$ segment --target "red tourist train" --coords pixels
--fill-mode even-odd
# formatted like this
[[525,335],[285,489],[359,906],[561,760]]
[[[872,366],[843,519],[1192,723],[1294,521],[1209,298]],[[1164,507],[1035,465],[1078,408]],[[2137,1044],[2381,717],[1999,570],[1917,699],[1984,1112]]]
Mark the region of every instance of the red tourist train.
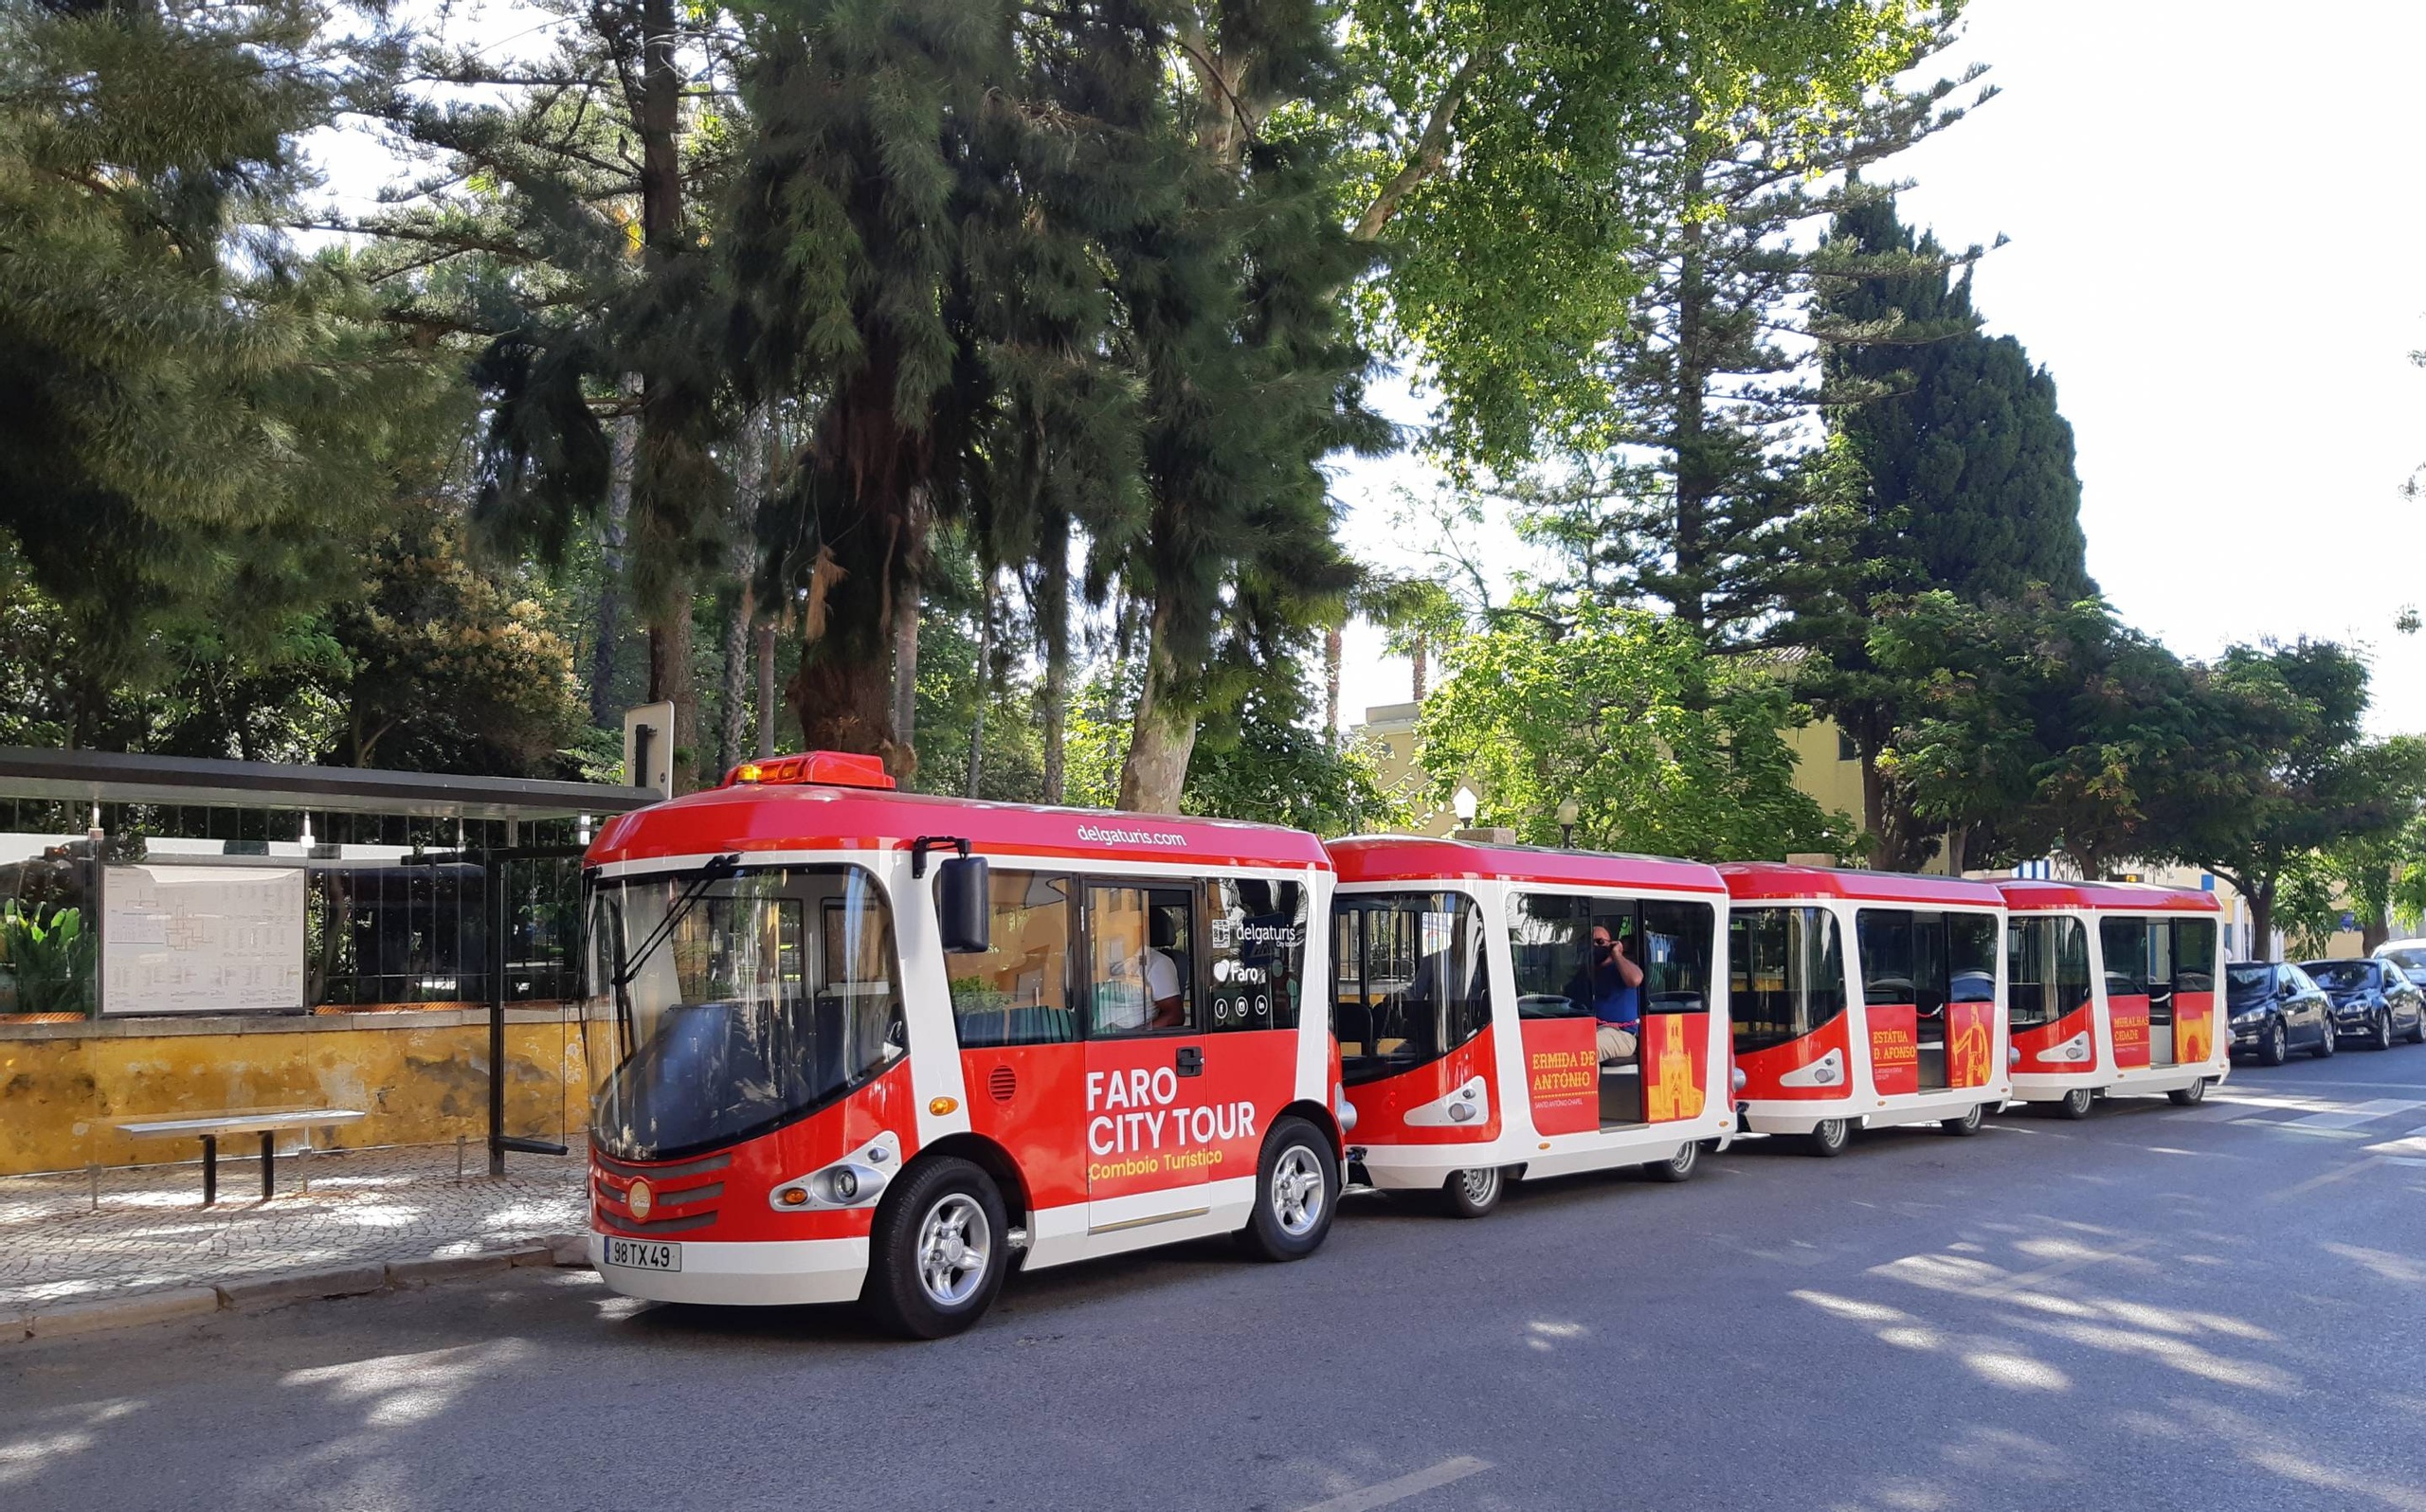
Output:
[[[1794,1134],[1834,1150],[1855,1126],[1932,1120],[1964,1133],[2004,1099],[2090,1089],[2198,1089],[2224,1072],[2212,995],[2214,935],[2178,932],[2199,895],[2075,889],[2073,900],[1980,883],[1380,837],[1333,842],[1276,826],[999,804],[899,793],[872,758],[818,752],[741,765],[724,784],[611,820],[587,855],[592,1259],[614,1288],[641,1298],[747,1305],[859,1301],[897,1332],[930,1338],[965,1328],[987,1309],[1006,1273],[1222,1233],[1265,1260],[1298,1259],[1321,1245],[1350,1180],[1480,1215],[1512,1179],[1636,1164],[1674,1180],[1740,1130]],[[2007,1080],[2005,914],[2011,907],[2015,1015],[2054,1013],[2016,1034],[2028,1060]]]
[[2163,1093],[2179,1106],[2196,1104],[2230,1072],[2231,1035],[2220,1026],[2217,984],[2221,977],[2219,903],[2212,893],[2131,884],[2018,880],[1999,883],[2012,920],[2010,1016],[2015,1048],[2014,1096],[2073,1118],[2086,1117],[2097,1096]]

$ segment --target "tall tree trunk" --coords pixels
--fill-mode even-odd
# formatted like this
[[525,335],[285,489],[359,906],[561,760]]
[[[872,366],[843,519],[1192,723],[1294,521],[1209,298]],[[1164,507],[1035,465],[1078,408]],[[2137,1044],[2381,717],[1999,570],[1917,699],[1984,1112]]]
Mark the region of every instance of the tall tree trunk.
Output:
[[965,794],[973,800],[979,796],[987,710],[993,680],[993,648],[995,592],[993,576],[989,571],[983,585],[976,683],[977,696],[971,723]]
[[[642,228],[644,256],[653,274],[679,253],[683,210],[678,139],[681,82],[677,55],[679,37],[674,0],[642,0],[643,65],[638,117],[641,151]],[[689,791],[698,784],[697,686],[692,664],[692,585],[687,574],[660,562],[649,565],[658,574],[650,593],[650,698],[674,703],[673,774],[675,793]],[[667,459],[679,441],[669,432],[666,407],[675,402],[670,384],[660,375],[643,372],[638,445],[639,505],[653,517],[678,516],[689,505],[665,497],[673,470]]]
[[899,759],[893,763],[897,777],[914,775],[916,765],[914,741],[916,707],[916,681],[922,603],[914,579],[897,596],[894,605],[891,728]]
[[1419,631],[1411,644],[1412,675],[1411,688],[1413,701],[1420,705],[1426,698],[1428,688],[1428,637]]
[[727,770],[740,762],[749,729],[750,657],[751,622],[754,617],[754,593],[747,577],[747,562],[742,563],[743,580],[727,611],[723,640],[723,667],[717,770]]
[[[1710,373],[1708,317],[1711,296],[1704,265],[1704,231],[1697,220],[1683,226],[1678,281],[1675,352],[1675,430],[1670,440],[1675,461],[1674,576],[1670,598],[1674,616],[1705,641],[1710,634],[1706,595],[1709,582],[1706,532],[1708,510],[1716,491],[1707,429],[1706,404]],[[1698,198],[1704,184],[1704,172],[1696,166],[1686,186],[1688,203]]]
[[1326,728],[1330,744],[1335,747],[1340,744],[1342,736],[1342,672],[1344,635],[1342,627],[1332,626],[1326,631],[1325,645]]
[[777,750],[776,628],[770,620],[758,625],[756,633],[757,711],[758,719],[756,755],[761,758],[772,757]]
[[619,725],[623,704],[617,694],[618,670],[622,646],[625,531],[630,510],[639,419],[627,405],[638,394],[638,377],[627,374],[621,386],[627,407],[615,418],[612,427],[611,471],[606,514],[602,524],[601,585],[594,624],[589,675],[589,707],[592,725],[611,729]]
[[2275,901],[2275,878],[2268,877],[2254,890],[2245,890],[2243,895],[2250,908],[2254,942],[2250,954],[2254,960],[2272,960],[2274,952],[2272,917]]
[[821,655],[812,646],[787,685],[788,698],[801,725],[804,750],[836,750],[885,755],[890,765],[892,707],[890,681],[876,669],[855,660]]
[[1152,616],[1145,677],[1132,728],[1132,742],[1122,767],[1117,805],[1123,811],[1166,814],[1179,814],[1189,763],[1199,728],[1195,710],[1171,701],[1166,688],[1176,679],[1175,670],[1168,666],[1166,607],[1159,602]]
[[1069,616],[1068,530],[1066,521],[1059,521],[1044,535],[1038,609],[1045,645],[1045,673],[1042,693],[1042,782],[1044,801],[1055,805],[1066,801],[1065,753],[1069,684]]

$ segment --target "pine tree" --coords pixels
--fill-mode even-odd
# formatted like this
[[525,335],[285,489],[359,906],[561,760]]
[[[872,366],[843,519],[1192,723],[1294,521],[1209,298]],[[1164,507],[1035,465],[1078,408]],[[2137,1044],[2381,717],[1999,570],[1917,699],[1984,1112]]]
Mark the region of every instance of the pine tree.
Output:
[[169,645],[182,628],[202,628],[225,646],[274,643],[291,618],[349,581],[353,554],[392,490],[389,461],[425,440],[436,398],[429,371],[388,348],[342,256],[304,259],[283,236],[311,183],[297,139],[329,121],[365,66],[324,37],[322,9],[305,0],[230,8],[181,0],[59,1],[0,9],[0,527],[78,644],[70,743],[124,738],[107,715],[112,688],[172,675]]
[[1636,251],[1630,266],[1642,290],[1625,328],[1610,333],[1602,372],[1615,400],[1600,427],[1557,466],[1519,477],[1506,489],[1529,531],[1565,556],[1574,575],[1556,588],[1665,611],[1711,649],[1741,648],[1763,637],[1787,603],[1815,505],[1840,478],[1832,458],[1806,441],[1815,415],[1848,397],[1813,360],[1813,349],[1849,333],[1814,315],[1814,288],[1828,264],[1824,249],[1797,244],[1796,227],[1885,192],[1860,181],[1858,171],[1960,118],[1964,110],[1942,105],[1969,77],[1913,93],[1883,94],[1851,114],[1820,110],[1708,117],[1696,100],[1678,100],[1663,145],[1645,153],[1641,191],[1668,207],[1668,225]]
[[[2053,378],[2032,367],[2018,340],[1983,334],[1970,297],[1969,256],[1957,257],[1899,223],[1890,197],[1846,206],[1833,225],[1821,313],[1834,335],[1825,359],[1833,382],[1862,399],[1837,411],[1833,425],[1860,480],[1801,587],[1792,639],[1823,654],[1801,680],[1804,695],[1838,721],[1857,750],[1874,833],[1873,864],[1908,869],[1926,862],[1938,842],[1892,768],[1899,730],[1923,716],[1922,693],[1910,677],[1879,667],[1870,645],[1879,622],[1924,591],[1945,590],[1967,604],[2016,603],[2039,594],[2065,605],[2096,594],[2087,570],[2071,428],[2057,411]],[[1958,853],[1969,850],[1970,829],[1959,825],[1950,833]]]
[[709,753],[693,648],[695,595],[729,576],[736,526],[732,472],[718,453],[737,427],[720,342],[725,306],[713,290],[701,207],[715,203],[733,124],[717,117],[731,37],[716,31],[717,12],[684,13],[670,0],[536,0],[537,7],[570,23],[545,56],[499,61],[491,49],[431,43],[417,49],[415,69],[444,93],[394,90],[381,103],[397,135],[436,165],[409,200],[355,226],[374,234],[389,317],[431,346],[462,354],[483,395],[481,519],[494,537],[558,565],[581,531],[598,534],[616,578],[601,600],[594,673],[607,669],[622,592],[628,591],[647,630],[647,698],[673,702],[676,786],[690,787]]

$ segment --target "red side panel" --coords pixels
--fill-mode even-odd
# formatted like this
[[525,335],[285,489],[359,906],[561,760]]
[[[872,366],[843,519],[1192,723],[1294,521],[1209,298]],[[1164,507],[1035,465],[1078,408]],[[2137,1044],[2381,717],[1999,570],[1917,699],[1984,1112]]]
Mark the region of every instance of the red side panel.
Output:
[[1996,1014],[1996,1004],[1989,1002],[1949,1002],[1946,1009],[1947,1034],[1946,1063],[1948,1088],[1984,1087],[1992,1080]]
[[1866,1008],[1874,1089],[1880,1095],[1911,1094],[1919,1090],[1916,1024],[1917,1010],[1914,1004],[1871,1005]]
[[1293,1095],[1297,1035],[1294,1029],[1186,1036],[1184,1043],[1202,1047],[1202,1071],[1189,1077],[1177,1074],[1174,1038],[1098,1039],[1088,1044],[1084,1089],[1087,1194],[1092,1200],[1186,1187],[1218,1179],[1254,1176],[1265,1129]]
[[1082,1122],[1078,1115],[1085,1096],[1086,1047],[1080,1043],[972,1049],[962,1053],[968,1109],[972,1131],[1002,1145],[1017,1164],[1036,1207],[1055,1207],[1086,1200],[1086,1154],[1081,1143]]
[[[1850,1090],[1850,1033],[1847,1014],[1839,1014],[1812,1033],[1783,1044],[1749,1052],[1738,1052],[1736,1061],[1747,1080],[1741,1095],[1747,1099],[1826,1100],[1845,1097]],[[1821,1060],[1832,1051],[1838,1053],[1839,1065],[1848,1068],[1847,1075],[1831,1085],[1783,1086],[1780,1078]]]
[[1641,1018],[1640,1060],[1643,1071],[1644,1121],[1654,1123],[1692,1119],[1703,1112],[1709,1082],[1709,1016],[1705,1014],[1650,1014]]
[[[1503,1122],[1495,1074],[1494,1029],[1487,1026],[1472,1039],[1439,1061],[1349,1089],[1349,1096],[1360,1113],[1354,1142],[1366,1144],[1457,1143],[1485,1142],[1498,1137]],[[1478,1074],[1493,1088],[1488,1118],[1466,1125],[1409,1125],[1404,1122],[1407,1112],[1440,1098]]]
[[2076,1062],[2044,1059],[2047,1053],[2091,1028],[2091,1008],[2087,1004],[2044,1025],[2014,1031],[2011,1042],[2019,1053],[2018,1071],[2044,1074],[2090,1074],[2097,1069],[2094,1056]]
[[1548,1135],[1593,1131],[1599,1127],[1597,1020],[1586,1017],[1529,1018],[1520,1022],[1533,1125],[1539,1133]]
[[2146,995],[2112,996],[2109,999],[2110,1034],[2116,1067],[2125,1069],[2145,1068],[2150,1064],[2150,999]]
[[2174,1026],[2176,1061],[2182,1064],[2197,1064],[2208,1061],[2214,1055],[2215,1035],[2215,999],[2212,992],[2177,992],[2174,1000],[2175,1022]]

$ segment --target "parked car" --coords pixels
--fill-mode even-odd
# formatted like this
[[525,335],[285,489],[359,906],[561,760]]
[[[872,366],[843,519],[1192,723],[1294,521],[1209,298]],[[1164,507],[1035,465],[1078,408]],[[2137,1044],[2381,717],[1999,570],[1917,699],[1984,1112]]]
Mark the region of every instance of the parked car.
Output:
[[2426,994],[2389,961],[2340,959],[2302,963],[2298,968],[2327,994],[2337,1036],[2378,1050],[2390,1049],[2397,1034],[2411,1042],[2426,1042]]
[[2319,1058],[2330,1056],[2337,1047],[2326,994],[2296,965],[2286,963],[2236,962],[2226,964],[2226,1006],[2233,1034],[2232,1050],[2236,1054],[2246,1053],[2266,1067],[2282,1065],[2292,1049],[2307,1049]]
[[2426,991],[2426,939],[2414,939],[2388,941],[2373,951],[2373,958],[2393,965],[2415,985]]

